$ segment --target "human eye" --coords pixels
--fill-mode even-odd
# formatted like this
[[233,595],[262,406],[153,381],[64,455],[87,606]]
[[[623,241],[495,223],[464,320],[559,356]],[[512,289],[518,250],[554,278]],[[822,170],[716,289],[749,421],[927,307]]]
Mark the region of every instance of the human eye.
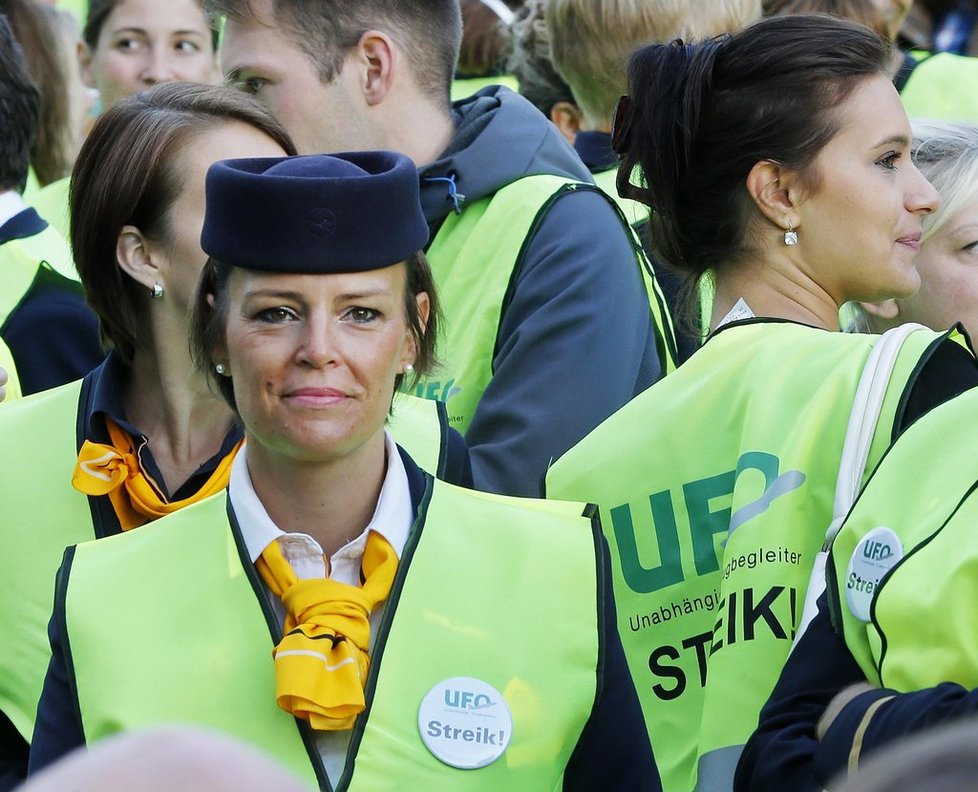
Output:
[[890,151],[878,159],[877,159],[876,164],[887,170],[896,170],[898,162],[902,157],[902,153],[898,151]]
[[136,52],[141,48],[142,44],[141,40],[135,36],[127,36],[118,37],[113,43],[113,48],[118,51],[126,53]]
[[233,87],[245,93],[253,96],[259,94],[264,87],[268,82],[268,80],[257,76],[237,72],[229,75],[227,82]]
[[371,323],[380,317],[380,312],[371,308],[360,306],[355,306],[347,309],[343,314],[343,318],[348,320],[355,324],[365,325]]
[[253,315],[253,320],[267,324],[284,324],[298,319],[298,315],[293,309],[283,306],[274,306],[276,307],[263,308],[255,311]]
[[189,39],[181,39],[174,42],[174,49],[181,54],[194,54],[201,51],[201,47],[196,41]]

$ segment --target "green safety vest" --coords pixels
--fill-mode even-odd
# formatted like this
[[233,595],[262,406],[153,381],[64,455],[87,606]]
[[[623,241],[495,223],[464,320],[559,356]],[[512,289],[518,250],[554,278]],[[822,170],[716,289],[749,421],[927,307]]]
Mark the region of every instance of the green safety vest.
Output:
[[66,177],[48,184],[33,193],[28,202],[38,213],[45,220],[65,239],[69,238],[70,221],[69,216],[69,199],[70,177]]
[[50,224],[38,233],[27,237],[11,240],[3,244],[3,248],[17,248],[24,252],[29,258],[36,262],[45,262],[57,273],[73,281],[80,281],[76,270],[68,241]]
[[[833,543],[827,565],[827,590],[833,622],[870,682],[905,693],[950,681],[971,688],[978,687],[978,634],[975,629],[978,599],[978,577],[974,572],[978,554],[974,538],[978,515],[978,460],[968,440],[978,417],[978,389],[973,389],[930,411],[903,434],[880,464],[854,506]],[[867,576],[859,566],[850,568],[850,560],[864,554],[870,557],[882,555],[868,534],[881,526],[891,529],[901,541],[903,556],[883,578],[884,567]],[[861,590],[870,596],[869,623],[857,619],[847,602],[848,589]]]
[[592,174],[596,185],[609,196],[613,199],[633,230],[649,221],[650,208],[644,204],[634,200],[621,197],[617,190],[617,179],[618,167],[612,167]]
[[[831,521],[835,486],[850,410],[861,373],[877,336],[834,333],[784,321],[754,320],[730,325],[715,335],[678,370],[625,405],[555,463],[547,477],[547,496],[598,503],[611,551],[619,630],[644,712],[666,792],[730,788],[739,755],[787,657],[799,619],[813,561]],[[946,335],[918,330],[904,344],[890,382],[870,456],[869,470],[889,446],[905,397],[920,365]]]
[[978,58],[963,56],[951,53],[940,53],[912,52],[911,56],[919,61],[901,92],[901,98],[907,114],[912,118],[929,118],[941,120],[978,122]]
[[[605,195],[594,186],[547,174],[523,178],[482,199],[466,206],[462,213],[448,215],[427,252],[443,312],[444,342],[439,349],[440,366],[437,377],[422,379],[413,391],[417,396],[447,402],[450,424],[464,435],[484,391],[492,377],[492,362],[503,305],[524,247],[552,204],[570,191],[589,190]],[[675,343],[670,316],[637,239],[633,235],[636,263],[649,290],[651,315],[655,327],[660,362],[664,373],[675,369]],[[604,196],[614,207],[612,198]]]
[[0,339],[0,368],[4,369],[8,374],[8,380],[5,386],[6,396],[4,401],[9,402],[21,397],[22,395],[15,365],[11,354],[8,347]]
[[[389,789],[394,784],[430,790],[555,790],[591,712],[596,695],[599,627],[595,539],[597,517],[589,506],[491,496],[427,479],[426,493],[409,536],[374,645],[365,691],[367,708],[356,722],[343,778],[331,780],[338,789]],[[309,782],[330,789],[310,728],[276,706],[273,649],[282,632],[223,493],[132,532],[68,549],[57,588],[86,743],[119,731],[166,722],[192,723],[222,731],[261,747]],[[440,762],[424,747],[419,732],[419,705],[433,685],[455,677],[473,677],[494,687],[506,701],[513,717],[512,742],[499,759],[480,770],[458,770]]]
[[451,87],[451,98],[453,102],[467,98],[482,89],[494,85],[502,85],[516,92],[520,91],[518,79],[513,75],[505,74],[486,77],[460,78],[453,81]]
[[[54,577],[65,547],[94,538],[90,499],[70,485],[89,409],[87,388],[81,380],[0,407],[0,503],[4,550],[0,555],[0,704],[0,710],[7,715],[23,737],[29,741],[33,731],[34,717],[50,655],[47,627],[54,590]],[[395,438],[423,469],[442,473],[445,462],[447,419],[442,405],[406,396],[397,396],[389,426]]]

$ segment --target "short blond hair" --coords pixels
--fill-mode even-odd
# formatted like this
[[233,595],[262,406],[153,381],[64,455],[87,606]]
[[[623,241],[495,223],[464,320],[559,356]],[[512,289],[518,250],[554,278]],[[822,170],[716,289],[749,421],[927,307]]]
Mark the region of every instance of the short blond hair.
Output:
[[735,32],[761,17],[761,0],[599,0],[547,0],[545,17],[550,36],[553,63],[557,71],[570,86],[576,101],[590,124],[597,126],[609,125],[618,98],[625,90],[627,61],[639,46],[652,43],[665,43],[676,38],[692,41]]

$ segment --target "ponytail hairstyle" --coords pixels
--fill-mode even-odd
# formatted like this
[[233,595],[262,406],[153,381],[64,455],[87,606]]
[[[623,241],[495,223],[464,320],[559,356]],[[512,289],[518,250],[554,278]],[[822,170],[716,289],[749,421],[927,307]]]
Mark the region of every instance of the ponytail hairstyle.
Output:
[[821,15],[766,18],[734,34],[691,45],[680,41],[642,47],[629,63],[629,97],[623,97],[616,115],[614,146],[620,158],[619,191],[652,207],[649,235],[654,254],[684,277],[686,294],[691,294],[704,274],[746,259],[751,254],[750,225],[757,212],[745,185],[753,165],[767,159],[802,173],[805,189],[818,189],[818,176],[810,166],[820,151],[839,131],[838,107],[865,78],[885,72],[889,43],[861,25]]

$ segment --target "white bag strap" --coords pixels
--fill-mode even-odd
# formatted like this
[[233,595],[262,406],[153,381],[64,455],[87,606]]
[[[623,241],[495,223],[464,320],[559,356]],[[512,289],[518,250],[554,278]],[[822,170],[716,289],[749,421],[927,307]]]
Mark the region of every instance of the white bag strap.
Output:
[[917,330],[926,329],[922,324],[906,323],[885,332],[874,346],[865,365],[857,389],[849,419],[836,486],[834,501],[833,519],[826,533],[823,549],[828,550],[859,493],[873,439],[875,435],[884,399],[897,358],[906,339]]
[[803,610],[793,647],[797,644],[809,624],[817,612],[817,600],[825,590],[825,566],[829,549],[859,493],[873,439],[875,435],[884,399],[897,358],[906,339],[915,331],[927,328],[917,323],[907,323],[884,332],[872,349],[862,372],[849,418],[835,490],[833,517],[827,530],[822,548],[815,558],[803,606]]

